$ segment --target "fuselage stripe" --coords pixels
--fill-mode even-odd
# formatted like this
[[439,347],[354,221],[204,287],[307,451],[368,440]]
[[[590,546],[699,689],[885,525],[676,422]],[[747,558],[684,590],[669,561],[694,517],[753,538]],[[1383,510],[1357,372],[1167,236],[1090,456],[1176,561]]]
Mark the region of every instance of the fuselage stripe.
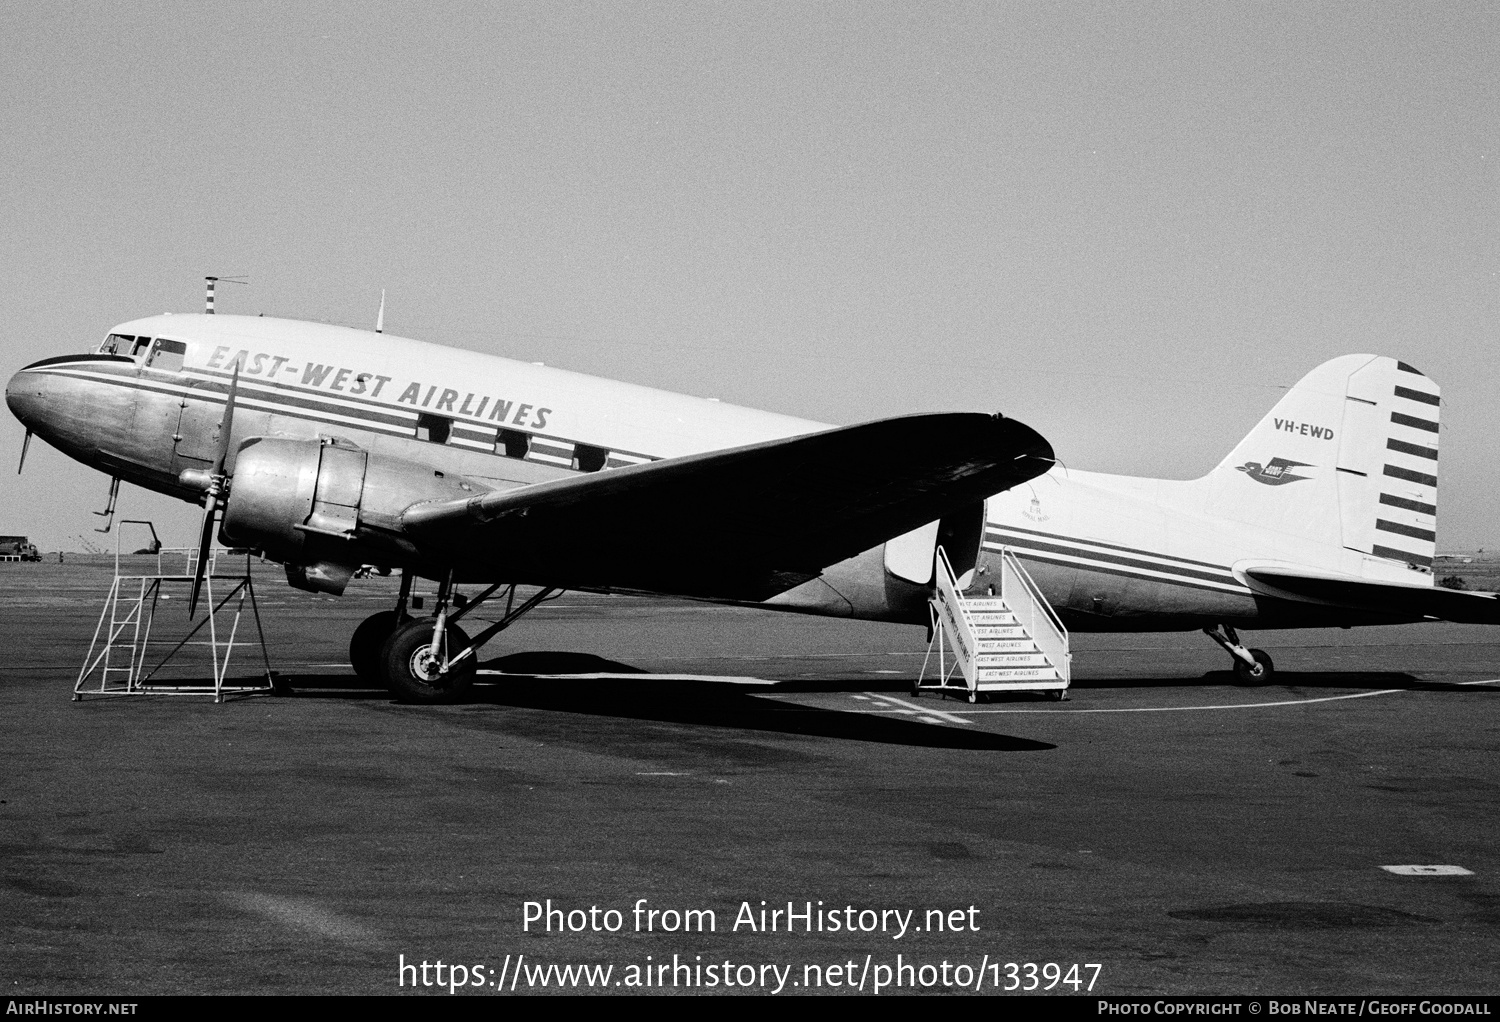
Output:
[[[1022,547],[1011,547],[1012,552],[1024,561],[1029,559],[1055,565],[1163,584],[1214,592],[1248,596],[1252,591],[1237,583],[1233,585],[1195,581],[1167,575],[1159,575],[1103,564],[1089,562],[1083,559],[1032,550]],[[999,551],[999,546],[987,543],[985,549],[995,552]]]
[[992,521],[987,524],[991,532],[1005,531],[1025,537],[1032,537],[1046,541],[1079,544],[1131,554],[1142,555],[1183,564],[1225,571],[1222,565],[1165,554],[1147,550],[1091,540],[1081,540],[1008,524],[1001,524]]
[[[236,403],[246,408],[329,424],[352,426],[383,435],[412,439],[418,413],[356,398],[318,400],[307,391],[285,384],[257,380],[248,382],[242,377]],[[224,405],[227,401],[228,386],[215,379],[193,380],[197,385],[143,379],[112,372],[84,371],[80,367],[60,366],[40,370],[44,374],[82,378],[123,388],[209,404]],[[537,459],[551,465],[557,457],[563,465],[571,465],[571,452],[574,441],[528,432],[534,441],[552,442],[561,453]],[[629,451],[610,451],[642,463],[658,460],[655,456]],[[455,420],[455,426],[483,434],[487,427],[472,425],[467,420]],[[273,388],[273,393],[265,393],[263,388]]]
[[[316,395],[332,406],[344,410],[352,410],[339,403],[346,401],[362,409],[367,408],[396,417],[398,422],[414,429],[419,410],[414,409],[410,411],[375,400],[357,397],[342,397],[331,403],[324,394],[294,385],[267,381],[266,385],[291,395]],[[514,429],[511,424],[487,423],[477,418],[463,418],[449,415],[456,429],[472,431],[483,437],[493,436],[498,429]],[[533,442],[550,442],[557,445],[566,445],[567,457],[571,461],[571,447],[580,442],[526,430],[516,430],[533,438]],[[646,461],[658,460],[655,456],[634,452],[620,451],[616,453]],[[227,383],[222,389],[227,396]]]
[[[1048,543],[1025,539],[1015,543],[1018,549],[1030,549],[1090,559],[1094,561],[1142,570],[1160,572],[1183,578],[1193,578],[1222,583],[1237,584],[1232,574],[1222,567],[1215,573],[1169,565],[1157,564],[1138,559],[1124,557],[1116,554],[1090,550],[1071,544]],[[992,533],[986,538],[1006,540],[1003,535]]]
[[[341,421],[352,423],[371,421],[399,428],[414,429],[416,413],[407,414],[398,409],[390,410],[349,405],[331,401],[310,400],[295,394],[266,393],[264,383],[257,381],[248,385],[242,382],[236,402],[256,402],[259,409],[296,417],[295,413],[280,411],[280,405],[305,409],[324,415],[344,416]],[[51,370],[52,374],[86,379],[128,389],[182,399],[192,399],[205,404],[223,404],[227,402],[228,386],[222,387],[212,382],[205,386],[136,378],[108,373]]]

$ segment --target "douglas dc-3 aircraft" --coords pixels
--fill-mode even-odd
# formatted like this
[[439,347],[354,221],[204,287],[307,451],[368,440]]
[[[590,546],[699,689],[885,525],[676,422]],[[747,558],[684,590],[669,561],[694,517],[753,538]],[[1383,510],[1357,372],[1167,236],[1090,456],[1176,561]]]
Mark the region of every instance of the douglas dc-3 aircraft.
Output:
[[[350,659],[360,676],[383,681],[400,700],[435,703],[459,697],[474,676],[478,647],[558,589],[659,594],[910,624],[927,624],[939,543],[967,585],[1008,547],[1022,562],[1069,629],[1103,631],[1202,629],[1229,651],[1242,680],[1268,679],[1271,659],[1242,645],[1234,629],[1389,623],[1430,619],[1500,623],[1500,599],[1433,586],[1440,388],[1413,367],[1386,357],[1348,354],[1306,375],[1213,472],[1193,481],[1140,479],[1065,470],[1041,435],[1017,421],[985,414],[913,415],[843,428],[368,331],[290,320],[210,314],[153,316],[116,326],[94,353],[44,359],[21,370],[7,384],[7,404],[28,430],[77,460],[140,486],[206,505],[200,546],[206,551],[221,513],[219,539],[284,563],[292,586],[339,595],[360,564],[402,571],[398,605],[363,622],[351,637]],[[413,620],[406,614],[414,575],[439,581],[433,618]],[[498,592],[506,612],[470,641],[456,622]],[[456,582],[490,586],[467,603],[453,595]],[[517,606],[517,585],[540,588]]]

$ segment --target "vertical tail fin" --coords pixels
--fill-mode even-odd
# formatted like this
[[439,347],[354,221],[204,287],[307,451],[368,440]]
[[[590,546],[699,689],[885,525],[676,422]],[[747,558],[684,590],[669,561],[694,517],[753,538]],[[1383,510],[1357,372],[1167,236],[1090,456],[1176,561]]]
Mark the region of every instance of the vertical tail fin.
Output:
[[1373,579],[1430,583],[1435,549],[1439,387],[1413,367],[1384,356],[1348,355],[1326,362],[1304,377],[1206,479],[1208,509],[1213,515],[1272,529],[1287,535],[1287,559]]

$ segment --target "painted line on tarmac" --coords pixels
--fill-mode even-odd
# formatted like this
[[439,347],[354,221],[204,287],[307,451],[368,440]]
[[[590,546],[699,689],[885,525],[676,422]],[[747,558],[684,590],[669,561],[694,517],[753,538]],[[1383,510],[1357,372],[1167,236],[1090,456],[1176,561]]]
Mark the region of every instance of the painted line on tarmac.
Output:
[[284,897],[250,891],[225,891],[225,898],[237,908],[278,923],[290,929],[303,931],[314,936],[333,939],[350,944],[362,944],[374,942],[378,937],[370,928],[351,918],[321,907],[308,900]]
[[[1242,704],[1224,704],[1199,706],[1069,709],[1043,709],[1039,708],[995,709],[991,708],[951,711],[958,714],[1094,714],[1231,710],[1303,705],[1358,699],[1412,691],[1408,689],[1387,689],[1336,696]],[[1465,686],[1496,684],[1500,679],[1487,679],[1477,681],[1459,682],[1454,684]],[[930,712],[924,708],[912,707],[920,712]]]
[[918,715],[920,720],[924,718],[929,722],[942,722],[962,724],[972,723],[950,712],[942,711],[910,703],[896,697],[867,691],[864,695],[869,699],[890,707],[897,712]]

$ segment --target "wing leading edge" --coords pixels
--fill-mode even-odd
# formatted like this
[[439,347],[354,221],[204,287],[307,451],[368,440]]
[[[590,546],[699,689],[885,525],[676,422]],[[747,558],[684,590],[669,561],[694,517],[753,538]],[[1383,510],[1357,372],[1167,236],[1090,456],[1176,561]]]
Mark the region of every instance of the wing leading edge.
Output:
[[606,471],[450,501],[414,505],[402,515],[403,529],[423,550],[457,564],[461,576],[511,580],[576,588],[635,590],[719,599],[763,600],[819,575],[823,568],[1047,471],[1054,462],[1050,444],[1029,426],[997,415],[954,413],[895,418],[786,439]]

